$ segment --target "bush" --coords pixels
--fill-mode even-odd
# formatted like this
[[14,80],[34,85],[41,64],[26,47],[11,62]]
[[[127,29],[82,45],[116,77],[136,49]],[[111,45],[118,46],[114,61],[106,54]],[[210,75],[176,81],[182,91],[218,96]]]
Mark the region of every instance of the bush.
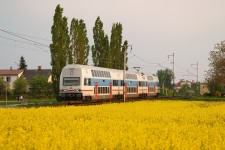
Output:
[[203,95],[204,97],[213,96],[213,93],[204,93]]
[[221,93],[218,91],[216,91],[215,94],[216,97],[221,97]]

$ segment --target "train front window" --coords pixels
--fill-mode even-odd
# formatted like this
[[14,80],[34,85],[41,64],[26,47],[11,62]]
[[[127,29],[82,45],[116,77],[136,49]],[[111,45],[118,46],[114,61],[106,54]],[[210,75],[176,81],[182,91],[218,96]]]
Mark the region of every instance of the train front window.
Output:
[[78,77],[64,77],[63,80],[63,85],[66,86],[79,86],[80,84],[80,78]]

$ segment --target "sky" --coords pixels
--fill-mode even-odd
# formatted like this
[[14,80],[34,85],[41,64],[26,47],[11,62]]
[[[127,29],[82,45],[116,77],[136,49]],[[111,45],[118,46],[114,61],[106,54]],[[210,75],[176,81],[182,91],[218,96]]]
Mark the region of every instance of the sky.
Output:
[[[209,52],[213,50],[215,44],[225,40],[225,11],[224,13],[225,0],[133,0],[40,0],[1,0],[0,11],[0,69],[17,68],[22,55],[28,65],[28,69],[36,69],[38,65],[45,69],[51,69],[51,56],[49,46],[51,42],[51,27],[53,24],[53,18],[56,6],[59,4],[64,10],[62,15],[68,18],[68,28],[72,18],[83,19],[86,24],[89,44],[93,46],[93,27],[98,15],[103,23],[105,32],[110,38],[111,32],[112,24],[119,22],[123,25],[123,41],[128,40],[130,47],[128,47],[128,65],[130,71],[136,71],[133,67],[140,67],[140,72],[152,74],[156,74],[157,70],[164,69],[173,69],[173,53],[174,55],[174,63],[175,83],[182,79],[197,81],[198,74],[198,80],[203,82],[205,77],[206,72],[209,68]],[[93,65],[90,56],[89,65]],[[36,43],[44,44],[41,46]]]

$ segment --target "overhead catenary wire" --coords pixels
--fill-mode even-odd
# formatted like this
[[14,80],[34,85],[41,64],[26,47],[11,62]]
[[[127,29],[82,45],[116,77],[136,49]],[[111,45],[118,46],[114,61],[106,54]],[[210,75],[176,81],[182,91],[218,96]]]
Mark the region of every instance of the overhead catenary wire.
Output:
[[41,49],[43,50],[39,50],[37,49],[31,48],[20,46],[9,44],[7,44],[0,42],[1,46],[2,45],[13,47],[21,48],[29,50],[38,51],[46,52],[47,53],[51,53],[49,51],[45,50]]
[[[48,45],[40,42],[34,41],[36,40],[31,40],[30,38],[46,41],[51,41],[43,38],[32,36],[19,33],[8,31],[0,28],[0,31],[8,34],[15,37],[25,40],[25,41],[18,40],[16,39],[3,36],[0,36],[0,38],[1,38],[13,41],[30,45],[33,45],[39,48],[40,50],[17,45],[7,44],[1,42],[0,44],[8,46],[16,47],[26,49],[37,51],[41,51],[49,53],[51,52],[43,49],[44,48],[49,48],[49,43]],[[139,56],[133,53],[133,51],[130,51],[130,53],[128,53],[128,62],[127,64],[130,66],[134,66],[132,65],[139,66],[149,68],[151,67],[158,68],[158,67],[164,69],[170,68],[168,66],[162,65],[168,62],[169,60],[167,59],[163,61],[158,63],[156,62],[150,62]],[[149,65],[137,64],[136,64],[129,62],[129,60],[133,59],[136,58]],[[180,67],[176,65],[175,67],[182,70],[185,70],[188,75],[193,76],[194,76],[194,73],[193,73],[187,69]],[[104,58],[101,60],[105,60]]]
[[41,46],[48,47],[49,49],[49,45],[48,45],[38,42],[35,41],[24,37],[9,31],[2,29],[0,29],[0,31],[2,31],[3,32],[11,35],[22,39],[33,43],[37,44]]
[[39,44],[26,42],[14,39],[3,36],[0,36],[0,38],[1,38],[13,41],[22,43],[32,45],[41,47],[40,46]]

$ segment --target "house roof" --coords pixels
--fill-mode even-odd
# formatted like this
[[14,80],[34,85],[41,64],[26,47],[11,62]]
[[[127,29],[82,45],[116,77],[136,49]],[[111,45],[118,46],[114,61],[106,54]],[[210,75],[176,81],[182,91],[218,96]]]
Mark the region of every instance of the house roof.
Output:
[[191,83],[189,84],[193,83],[187,80],[182,80],[184,79],[180,80],[177,84],[176,82],[175,87],[182,87],[182,83],[184,84],[187,83]]
[[8,69],[6,70],[5,68],[4,70],[0,70],[0,76],[4,76],[2,75],[7,76],[16,76],[24,71],[25,70]]
[[33,77],[37,75],[42,75],[46,77],[46,78],[50,78],[49,77],[51,74],[51,69],[28,69],[30,70],[25,70],[23,73],[24,76],[28,81],[32,80]]

